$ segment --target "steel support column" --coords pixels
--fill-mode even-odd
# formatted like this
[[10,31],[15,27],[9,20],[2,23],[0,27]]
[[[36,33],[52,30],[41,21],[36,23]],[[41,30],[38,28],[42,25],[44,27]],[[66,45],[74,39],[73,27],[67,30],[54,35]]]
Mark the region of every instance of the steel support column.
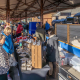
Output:
[[13,13],[13,25],[15,22],[15,17]]
[[20,15],[20,24],[21,22],[21,13]]
[[41,21],[41,28],[43,24],[43,0],[39,0],[41,1],[41,9],[40,13]]
[[6,15],[6,20],[8,27],[10,24],[10,0],[7,0],[6,8],[7,6]]
[[25,12],[25,20],[27,24],[27,12]]

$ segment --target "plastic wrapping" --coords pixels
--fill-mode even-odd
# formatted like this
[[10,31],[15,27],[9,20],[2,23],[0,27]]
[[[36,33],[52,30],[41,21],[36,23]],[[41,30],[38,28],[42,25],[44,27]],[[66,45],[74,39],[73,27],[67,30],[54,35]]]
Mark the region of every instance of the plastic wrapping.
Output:
[[80,58],[79,58],[75,56],[71,59],[70,63],[74,66],[80,66]]

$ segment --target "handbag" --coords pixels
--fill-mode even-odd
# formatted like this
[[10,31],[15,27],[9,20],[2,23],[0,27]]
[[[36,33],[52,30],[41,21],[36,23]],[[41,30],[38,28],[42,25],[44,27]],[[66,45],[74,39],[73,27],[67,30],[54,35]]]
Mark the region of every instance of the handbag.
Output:
[[9,65],[12,66],[16,66],[17,64],[17,60],[16,62],[15,58],[13,54],[9,54]]

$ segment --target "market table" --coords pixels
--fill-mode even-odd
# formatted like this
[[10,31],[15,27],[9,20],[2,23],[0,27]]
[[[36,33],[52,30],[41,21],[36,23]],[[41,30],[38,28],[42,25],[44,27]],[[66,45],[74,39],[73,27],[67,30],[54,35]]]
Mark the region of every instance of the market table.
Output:
[[34,69],[30,71],[22,71],[21,68],[21,60],[19,60],[23,57],[20,57],[18,53],[15,52],[16,58],[18,62],[18,67],[20,75],[20,79],[23,80],[27,80],[25,79],[30,80],[45,80],[46,79],[46,75],[48,71],[49,69],[50,71],[50,67],[47,65],[40,69]]

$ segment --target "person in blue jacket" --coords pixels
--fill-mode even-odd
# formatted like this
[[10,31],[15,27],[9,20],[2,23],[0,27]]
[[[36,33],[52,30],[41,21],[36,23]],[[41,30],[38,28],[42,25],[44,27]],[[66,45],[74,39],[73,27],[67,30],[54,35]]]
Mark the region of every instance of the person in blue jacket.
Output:
[[9,27],[7,27],[3,30],[5,31],[1,33],[5,36],[5,42],[3,46],[2,46],[5,51],[10,54],[14,53],[14,48],[13,43],[11,37],[10,33],[11,35],[11,28]]
[[[3,49],[9,54],[7,55],[12,54],[14,53],[14,48],[13,43],[11,37],[10,33],[11,35],[11,28],[9,27],[7,27],[3,30],[5,31],[1,33],[5,36],[5,42],[2,47],[3,47]],[[9,74],[9,70],[7,74],[8,75],[8,79],[12,79],[11,78]]]
[[50,28],[50,25],[46,20],[45,29],[47,33]]

